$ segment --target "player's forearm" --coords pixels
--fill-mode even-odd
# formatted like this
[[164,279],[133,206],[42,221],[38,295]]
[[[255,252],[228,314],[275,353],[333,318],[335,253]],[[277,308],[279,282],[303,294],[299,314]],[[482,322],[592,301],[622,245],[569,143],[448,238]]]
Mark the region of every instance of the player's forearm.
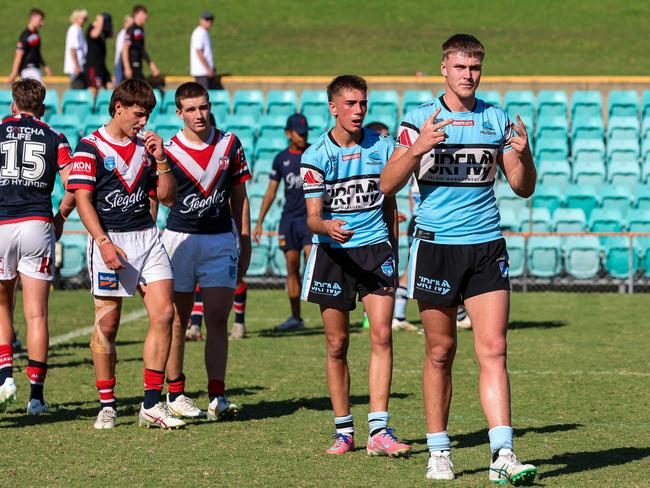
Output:
[[275,191],[273,191],[269,188],[266,192],[263,198],[261,205],[260,212],[258,218],[258,224],[262,224],[268,211],[270,208],[275,198]]
[[77,53],[77,49],[73,48],[70,49],[70,54],[71,58],[73,61],[74,66],[77,71],[80,71],[80,67],[78,62]]
[[414,154],[411,148],[394,159],[391,158],[382,172],[380,180],[380,190],[387,196],[393,196],[405,186],[418,163],[420,162],[422,156]]
[[84,195],[79,191],[75,191],[75,199],[78,212],[81,220],[88,232],[94,240],[106,235],[105,231],[102,227],[97,213],[92,203],[91,198],[92,194],[89,196]]
[[176,182],[172,172],[161,173],[159,171],[158,181],[158,185],[156,193],[159,202],[168,207],[171,207],[175,203],[177,191]]
[[126,67],[131,68],[131,66],[129,60],[129,46],[125,44],[122,49],[121,57],[122,59],[123,67],[128,68]]
[[59,205],[59,212],[65,221],[74,209],[76,205],[75,196],[73,192],[66,191]]
[[205,68],[208,70],[212,69],[204,55],[202,51],[203,50],[197,49],[196,51],[198,58]]
[[533,193],[535,189],[537,178],[537,174],[532,155],[529,149],[519,154],[519,161],[515,168],[508,177],[508,181],[513,191],[519,196],[523,198],[529,198]]
[[13,75],[17,75],[19,71],[20,66],[24,54],[22,53],[17,51],[15,54],[12,69],[12,73]]
[[307,224],[311,232],[316,234],[325,235],[330,235],[324,223],[325,222],[321,215],[311,214],[313,215],[308,215],[307,220]]

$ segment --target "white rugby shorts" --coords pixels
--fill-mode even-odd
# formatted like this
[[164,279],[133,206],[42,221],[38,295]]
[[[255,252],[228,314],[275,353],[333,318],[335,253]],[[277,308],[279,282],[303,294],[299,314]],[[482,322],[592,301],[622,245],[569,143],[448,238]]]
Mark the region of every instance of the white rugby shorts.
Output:
[[235,231],[216,234],[193,234],[172,231],[165,229],[161,238],[170,257],[174,280],[174,292],[194,292],[197,283],[203,288],[218,287],[235,288],[237,281],[237,269],[239,252],[237,238]]
[[89,237],[87,249],[88,257],[88,270],[91,282],[91,290],[94,295],[118,297],[133,296],[140,285],[146,285],[153,282],[173,278],[169,258],[161,241],[158,230],[154,225],[148,229],[129,232],[108,232],[111,241],[125,252],[127,260],[121,259],[125,269],[115,270],[109,270],[103,261],[99,248],[93,239]]
[[50,222],[43,220],[26,220],[21,222],[5,224],[0,224],[0,280],[10,280],[15,278],[18,273],[37,279],[48,281],[53,280],[55,243],[54,225]]

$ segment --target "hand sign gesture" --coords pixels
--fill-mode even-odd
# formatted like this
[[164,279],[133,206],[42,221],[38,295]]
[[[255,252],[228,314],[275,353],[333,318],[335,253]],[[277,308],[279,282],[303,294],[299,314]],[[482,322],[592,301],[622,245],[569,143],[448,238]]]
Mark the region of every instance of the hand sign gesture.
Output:
[[510,139],[510,143],[512,147],[516,151],[520,154],[524,152],[528,146],[528,135],[526,127],[524,123],[518,113],[516,116],[517,124],[510,122],[510,127],[516,136],[514,134]]
[[435,119],[441,111],[439,107],[421,126],[419,136],[413,145],[412,148],[415,153],[420,156],[429,152],[437,145],[443,142],[447,138],[447,134],[441,129],[453,122],[453,119],[448,119],[438,123],[434,123]]

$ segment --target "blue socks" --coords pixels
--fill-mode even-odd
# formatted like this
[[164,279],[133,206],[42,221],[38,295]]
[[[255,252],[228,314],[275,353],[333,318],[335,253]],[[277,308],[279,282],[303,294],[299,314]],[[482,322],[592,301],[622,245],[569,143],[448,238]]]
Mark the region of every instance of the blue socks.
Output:
[[451,451],[451,445],[447,430],[442,432],[432,433],[426,433],[427,444],[429,452],[444,451]]
[[389,413],[386,411],[378,411],[374,412],[370,412],[368,415],[368,431],[370,437],[374,436],[382,430],[386,429],[388,424],[389,418]]
[[335,427],[337,434],[344,434],[350,436],[354,436],[354,428],[353,417],[350,413],[350,415],[338,417],[334,417]]
[[488,432],[490,444],[490,449],[493,454],[498,452],[500,449],[505,448],[512,450],[513,448],[513,428],[509,426],[499,426],[491,428]]

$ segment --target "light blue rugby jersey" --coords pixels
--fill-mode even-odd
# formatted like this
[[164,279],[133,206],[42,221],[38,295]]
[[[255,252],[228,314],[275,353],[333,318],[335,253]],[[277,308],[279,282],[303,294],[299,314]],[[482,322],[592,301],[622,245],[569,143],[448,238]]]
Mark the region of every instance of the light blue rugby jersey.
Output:
[[416,217],[416,229],[420,230],[423,239],[442,244],[468,245],[492,241],[502,237],[499,214],[493,189],[494,182],[497,172],[497,157],[511,149],[509,142],[512,133],[508,116],[503,110],[477,99],[474,109],[469,112],[451,112],[441,98],[420,106],[407,113],[399,127],[396,146],[407,148],[413,144],[419,135],[419,127],[440,107],[442,112],[436,117],[435,123],[451,118],[453,122],[444,128],[448,136],[444,143],[436,146],[431,152],[424,155],[414,172],[420,189],[421,200]]
[[303,153],[301,161],[301,173],[305,198],[323,197],[323,220],[340,219],[348,223],[341,228],[355,232],[350,240],[342,244],[334,241],[327,235],[314,234],[313,242],[319,244],[328,244],[334,247],[354,248],[388,241],[388,230],[384,220],[382,208],[384,197],[379,188],[380,175],[393,151],[393,144],[390,139],[371,130],[365,129],[361,143],[352,147],[340,147],[334,140],[329,131],[323,134]]

